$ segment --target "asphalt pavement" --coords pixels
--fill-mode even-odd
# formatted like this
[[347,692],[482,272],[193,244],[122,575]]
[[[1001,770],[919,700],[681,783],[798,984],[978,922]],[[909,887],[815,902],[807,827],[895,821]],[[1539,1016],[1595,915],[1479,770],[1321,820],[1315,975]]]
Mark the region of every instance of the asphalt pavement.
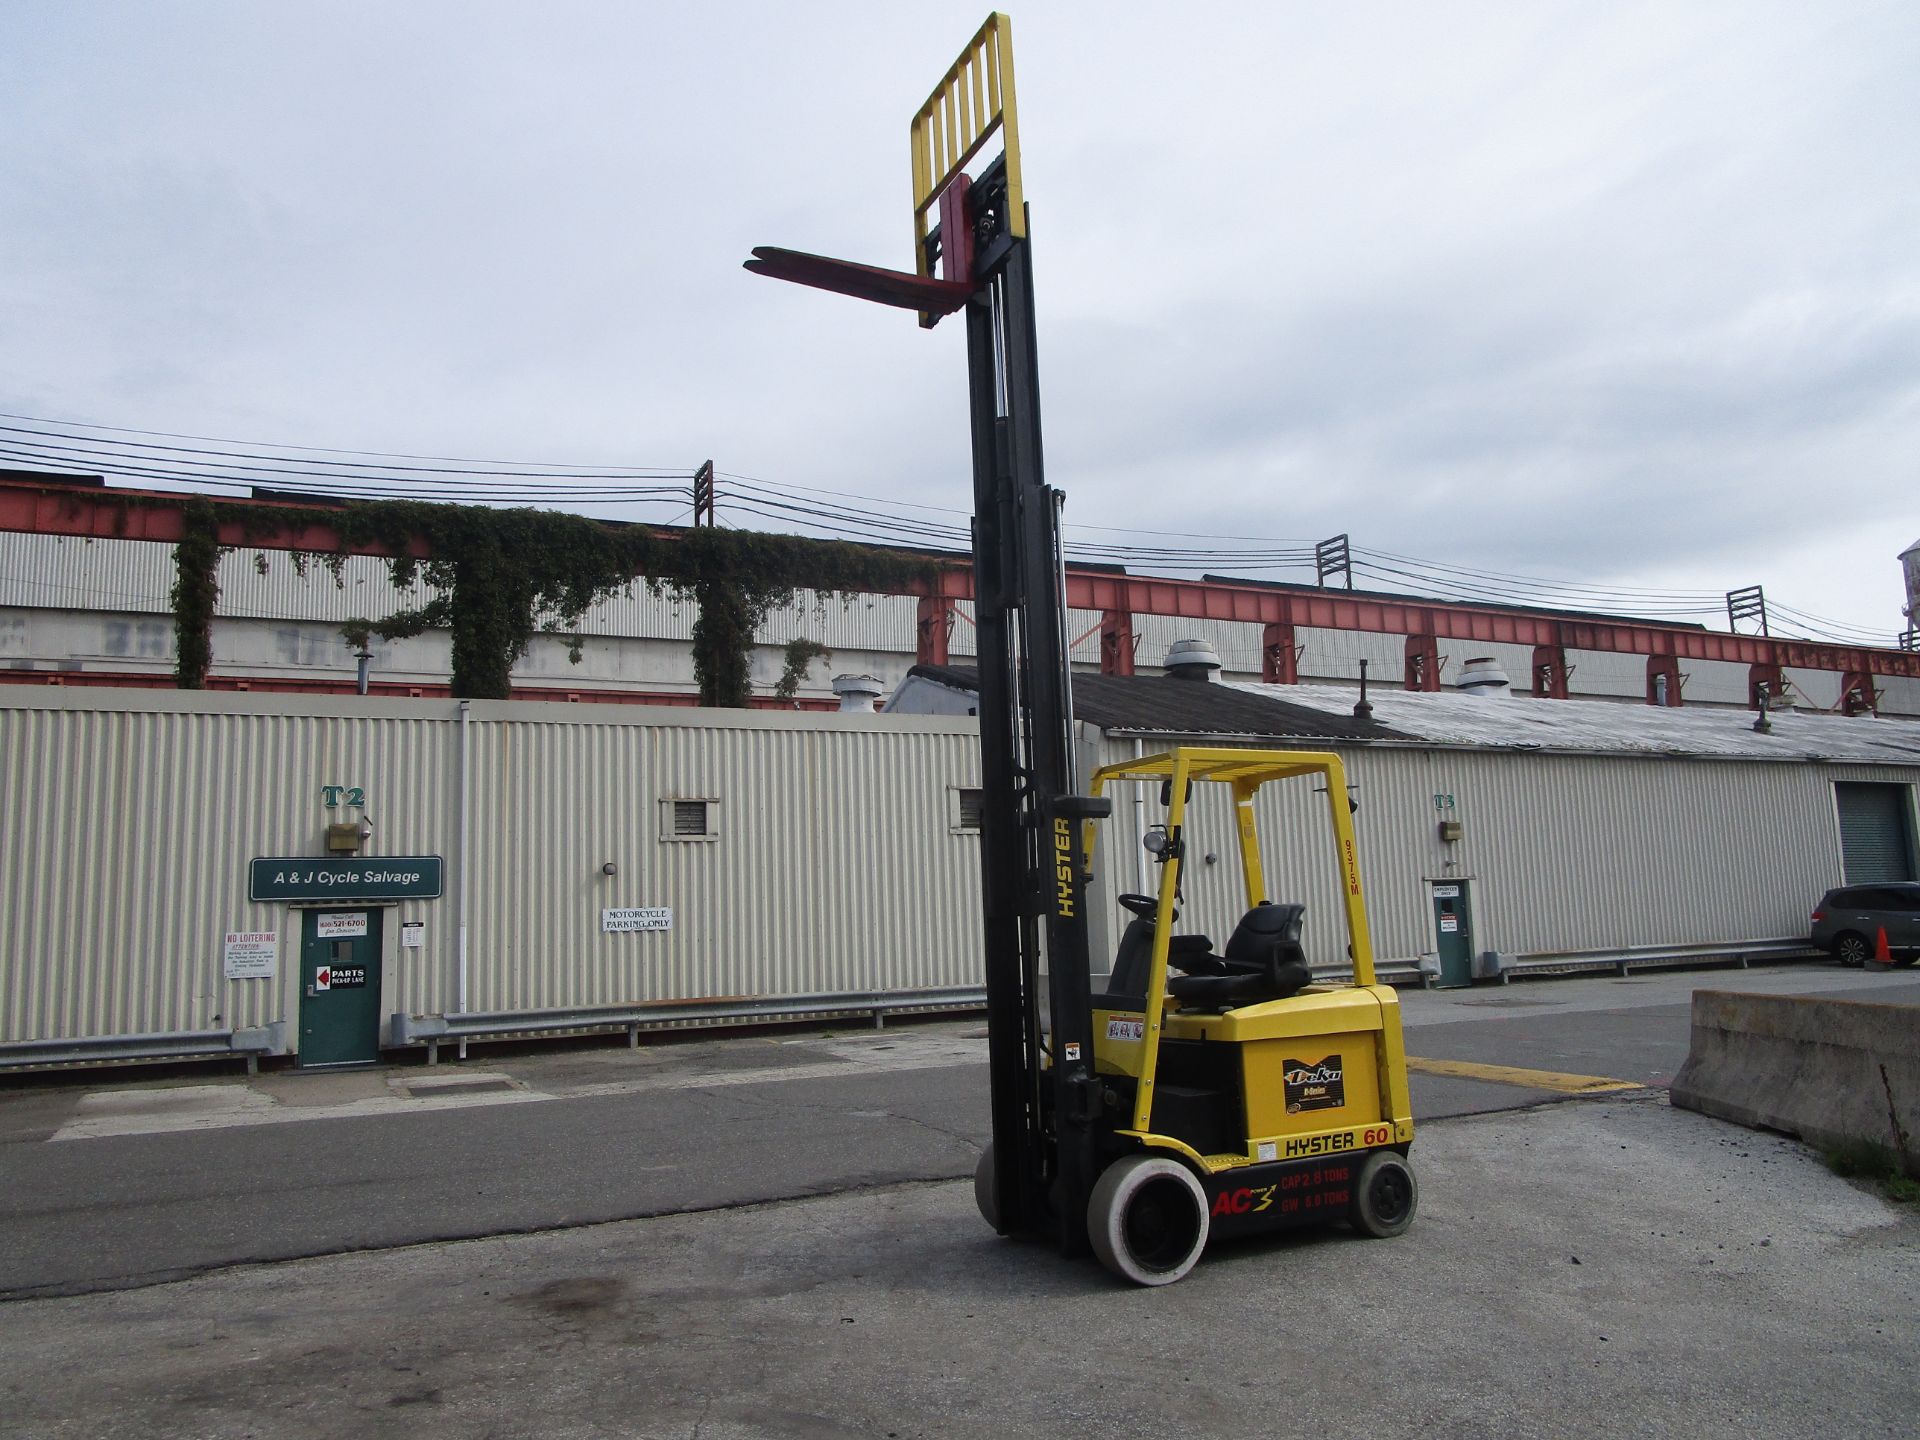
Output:
[[68,1440],[126,1434],[165,1440],[279,1439],[648,1440],[652,1437],[1014,1437],[1054,1435],[1264,1437],[1661,1437],[1909,1437],[1920,1398],[1912,1307],[1920,1289],[1920,1219],[1829,1173],[1801,1146],[1672,1109],[1654,1091],[1431,1122],[1416,1142],[1421,1214],[1402,1238],[1371,1242],[1338,1230],[1216,1247],[1183,1283],[1155,1291],[1124,1287],[1091,1263],[996,1239],[976,1216],[968,1183],[895,1184],[810,1199],[222,1271],[174,1284],[0,1305],[0,1436]]
[[[976,1018],[866,1031],[817,1029],[627,1048],[606,1044],[524,1053],[478,1049],[465,1065],[398,1065],[361,1073],[82,1078],[0,1091],[0,1299],[150,1285],[226,1266],[741,1206],[969,1175],[988,1132],[984,1039]],[[1693,987],[1762,989],[1920,1002],[1920,976],[1795,966],[1529,983],[1403,995],[1415,1113],[1420,1122],[1521,1108],[1567,1097],[1566,1079],[1663,1087],[1686,1056],[1688,1000]]]

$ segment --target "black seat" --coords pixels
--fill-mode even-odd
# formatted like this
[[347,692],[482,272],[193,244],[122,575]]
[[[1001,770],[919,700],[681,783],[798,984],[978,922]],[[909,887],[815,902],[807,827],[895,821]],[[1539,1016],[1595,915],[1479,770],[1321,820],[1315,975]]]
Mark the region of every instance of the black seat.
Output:
[[1248,910],[1234,931],[1213,973],[1190,973],[1169,982],[1169,990],[1186,1008],[1225,1009],[1293,996],[1312,982],[1312,976],[1299,942],[1305,905],[1264,902]]
[[1129,922],[1122,936],[1112,971],[1109,977],[1106,998],[1123,1008],[1132,1009],[1144,1008],[1155,926],[1150,918],[1135,918]]
[[[1104,998],[1116,1008],[1144,1009],[1155,933],[1154,913],[1157,903],[1147,896],[1127,895],[1118,898],[1136,916],[1124,929]],[[1205,935],[1171,936],[1169,963],[1177,968],[1185,968],[1185,957],[1196,954],[1210,957],[1211,941]],[[1177,909],[1172,918],[1178,919]]]

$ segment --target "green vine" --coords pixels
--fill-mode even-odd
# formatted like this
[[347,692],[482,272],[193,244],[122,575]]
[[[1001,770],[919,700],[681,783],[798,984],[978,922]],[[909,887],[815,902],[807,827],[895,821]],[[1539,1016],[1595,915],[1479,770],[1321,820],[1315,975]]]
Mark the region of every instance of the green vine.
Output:
[[[301,574],[313,560],[328,565],[338,582],[346,553],[384,550],[394,587],[406,591],[420,581],[436,593],[422,604],[379,619],[354,619],[341,632],[359,649],[373,636],[394,640],[444,626],[452,631],[452,693],[463,698],[508,698],[511,669],[535,634],[570,631],[570,659],[580,659],[579,623],[594,603],[639,581],[699,606],[691,645],[702,705],[743,708],[751,693],[748,664],[756,629],[803,588],[847,598],[864,591],[897,592],[931,572],[925,559],[839,542],[705,527],[673,534],[531,508],[499,509],[407,501],[356,502],[336,507],[218,507],[196,500],[182,509],[185,532],[175,555],[180,574],[174,596],[183,688],[203,684],[211,654],[207,636],[218,592],[219,524],[237,522],[249,541],[323,526],[337,537],[337,550],[295,550],[294,563]],[[809,653],[792,679],[795,689],[813,657]],[[425,560],[409,553],[419,541],[430,552]]]
[[813,660],[830,658],[833,652],[824,645],[807,638],[797,638],[788,642],[785,648],[783,672],[772,693],[781,700],[794,700],[799,688]]
[[192,500],[182,507],[182,536],[174,548],[175,580],[169,596],[174,618],[176,649],[176,680],[179,689],[204,690],[211,665],[211,623],[219,595],[218,566],[224,549],[218,542],[218,524],[213,505],[205,500]]

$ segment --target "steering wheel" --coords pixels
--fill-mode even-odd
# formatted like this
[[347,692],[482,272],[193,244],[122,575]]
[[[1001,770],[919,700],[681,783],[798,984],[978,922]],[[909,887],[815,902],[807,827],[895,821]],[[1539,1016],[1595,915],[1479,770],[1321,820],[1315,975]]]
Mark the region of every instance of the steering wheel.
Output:
[[[1157,897],[1136,893],[1123,893],[1116,896],[1117,901],[1125,908],[1140,918],[1151,920],[1156,918],[1159,903]],[[1178,919],[1178,913],[1176,909],[1173,918]]]

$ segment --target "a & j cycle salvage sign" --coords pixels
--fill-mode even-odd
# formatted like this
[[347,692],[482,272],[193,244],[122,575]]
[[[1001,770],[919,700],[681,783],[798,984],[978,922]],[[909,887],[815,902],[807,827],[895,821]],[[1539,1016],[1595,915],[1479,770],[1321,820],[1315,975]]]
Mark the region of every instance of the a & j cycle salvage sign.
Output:
[[343,860],[309,858],[254,858],[249,865],[249,899],[256,901],[306,902],[361,901],[440,897],[443,892],[443,859],[438,856],[382,856]]

